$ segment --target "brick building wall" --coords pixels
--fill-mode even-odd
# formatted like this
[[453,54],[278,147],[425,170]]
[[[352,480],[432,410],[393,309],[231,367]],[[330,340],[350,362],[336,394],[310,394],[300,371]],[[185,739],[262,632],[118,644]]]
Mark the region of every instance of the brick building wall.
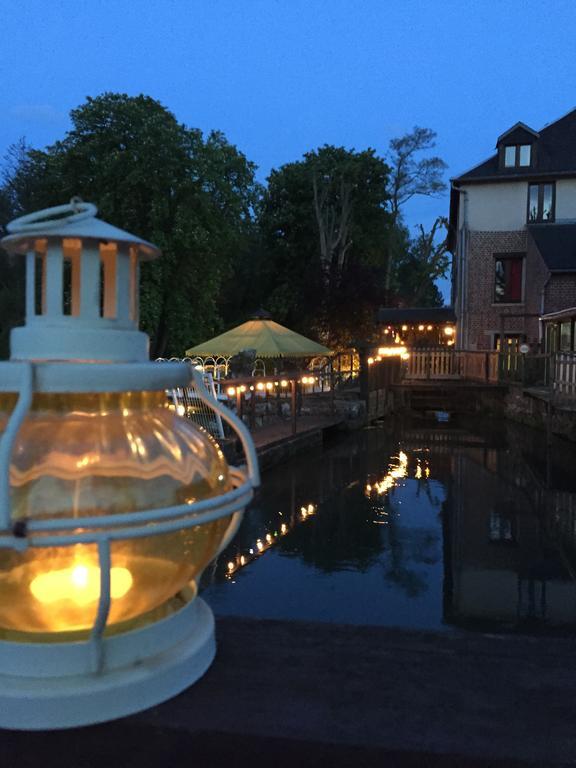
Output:
[[545,290],[545,298],[544,313],[550,313],[559,311],[569,308],[576,307],[576,274],[565,273],[563,274],[552,274],[549,282]]
[[[501,317],[520,314],[537,315],[541,312],[542,291],[549,273],[539,253],[533,244],[528,242],[528,235],[526,230],[504,232],[470,231],[468,241],[466,306],[464,310],[464,345],[470,349],[492,349],[495,337],[501,330]],[[523,302],[511,304],[495,303],[495,255],[506,253],[525,254],[523,284]],[[515,318],[510,317],[504,324],[504,332],[522,334],[531,345],[539,342],[539,322],[537,317]]]

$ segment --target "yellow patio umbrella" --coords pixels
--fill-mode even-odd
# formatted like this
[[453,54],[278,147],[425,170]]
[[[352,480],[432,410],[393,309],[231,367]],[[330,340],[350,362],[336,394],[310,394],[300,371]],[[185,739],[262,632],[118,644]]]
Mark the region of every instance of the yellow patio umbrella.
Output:
[[250,320],[210,340],[197,345],[187,350],[186,355],[190,357],[219,357],[228,358],[244,350],[255,350],[257,358],[302,357],[324,356],[332,354],[330,349],[267,318],[258,317]]

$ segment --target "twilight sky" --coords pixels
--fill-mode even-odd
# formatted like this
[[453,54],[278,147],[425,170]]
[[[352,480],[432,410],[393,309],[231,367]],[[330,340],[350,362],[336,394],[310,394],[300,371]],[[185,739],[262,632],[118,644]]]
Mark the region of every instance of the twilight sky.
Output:
[[[437,151],[449,165],[449,176],[456,175],[492,154],[497,136],[520,119],[537,130],[576,106],[576,1],[568,0],[334,0],[0,0],[3,7],[0,55],[0,157],[11,143],[24,136],[31,145],[40,148],[62,136],[69,126],[68,111],[90,97],[107,90],[153,96],[174,112],[180,121],[203,130],[219,129],[259,166],[259,176],[263,181],[272,167],[300,158],[304,152],[328,142],[360,150],[369,146],[384,154],[390,139],[422,124],[438,133]],[[437,214],[448,215],[446,199],[416,200],[405,210],[408,224],[431,223]]]

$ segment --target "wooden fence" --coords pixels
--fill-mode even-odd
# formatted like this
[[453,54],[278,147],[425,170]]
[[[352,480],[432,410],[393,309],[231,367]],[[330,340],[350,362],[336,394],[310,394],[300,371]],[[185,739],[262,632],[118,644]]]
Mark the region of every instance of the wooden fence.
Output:
[[555,355],[554,363],[552,367],[553,371],[553,386],[555,394],[562,398],[576,398],[576,353],[572,352],[560,352]]
[[524,354],[516,352],[476,351],[441,349],[412,350],[405,364],[404,380],[439,380],[456,379],[488,383],[519,384],[527,388],[537,388],[550,391],[556,397],[563,399],[576,399],[576,352],[560,352],[553,354]]
[[496,383],[498,379],[498,352],[469,351],[440,348],[438,349],[412,350],[406,364],[405,379],[414,380],[465,379],[467,380]]

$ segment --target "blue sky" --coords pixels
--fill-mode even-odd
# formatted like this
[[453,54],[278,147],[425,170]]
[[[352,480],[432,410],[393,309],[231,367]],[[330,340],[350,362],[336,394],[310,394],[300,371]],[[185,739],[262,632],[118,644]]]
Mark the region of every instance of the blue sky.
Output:
[[[326,142],[361,149],[370,146],[384,154],[390,139],[422,124],[438,133],[437,153],[449,164],[449,175],[456,175],[493,153],[496,137],[519,119],[538,129],[576,106],[576,57],[574,39],[576,4],[573,0],[465,0],[180,0],[21,0],[4,2],[0,59],[0,154],[23,135],[32,146],[42,147],[62,136],[69,126],[68,110],[104,91],[144,93],[160,100],[184,123],[204,130],[219,129],[259,166],[262,181],[270,170]],[[430,224],[437,215],[447,214],[447,198],[413,201],[405,211],[409,225]]]

